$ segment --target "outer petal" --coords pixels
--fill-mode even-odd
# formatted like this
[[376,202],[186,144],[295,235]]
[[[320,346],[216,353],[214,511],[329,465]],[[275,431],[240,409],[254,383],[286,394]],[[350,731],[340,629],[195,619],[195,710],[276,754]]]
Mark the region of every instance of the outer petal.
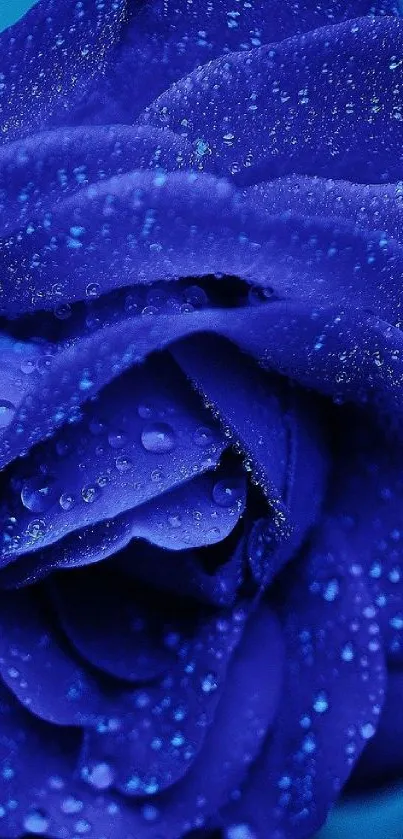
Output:
[[91,94],[81,105],[75,117],[76,121],[119,122],[132,122],[137,114],[172,83],[198,66],[235,50],[247,51],[262,44],[269,43],[312,29],[369,13],[379,14],[396,12],[396,4],[387,0],[379,0],[375,4],[366,0],[355,0],[348,2],[329,0],[320,4],[310,0],[304,0],[296,5],[290,0],[270,0],[270,14],[262,2],[253,2],[236,6],[228,0],[215,0],[213,7],[207,0],[196,0],[190,5],[179,6],[172,0],[152,0],[139,10],[108,67],[107,76],[92,87]]
[[384,663],[380,645],[373,646],[371,602],[364,582],[349,571],[349,559],[353,556],[348,543],[335,533],[328,534],[325,526],[311,548],[310,556],[285,577],[282,612],[288,664],[281,707],[272,736],[268,738],[261,755],[251,770],[239,800],[223,812],[227,827],[242,824],[248,825],[252,836],[269,836],[273,839],[300,839],[311,836],[324,820],[366,742],[375,732],[384,696]]
[[2,310],[6,315],[38,310],[86,299],[89,287],[95,287],[98,294],[114,291],[127,285],[145,284],[182,277],[222,273],[240,277],[265,287],[270,285],[279,296],[313,301],[317,306],[340,302],[369,307],[385,317],[394,318],[401,295],[400,279],[403,259],[403,247],[378,232],[370,234],[334,220],[309,220],[299,217],[272,216],[255,207],[249,195],[245,198],[226,181],[203,173],[160,173],[139,171],[104,181],[84,189],[62,202],[34,230],[28,229],[1,241],[1,263],[4,274]]
[[232,172],[240,183],[254,183],[289,173],[330,176],[373,183],[400,179],[403,171],[401,140],[402,103],[401,91],[402,79],[400,57],[402,52],[403,22],[396,18],[363,18],[316,30],[305,35],[243,53],[232,53],[196,70],[160,96],[147,110],[141,119],[148,124],[165,125],[196,144],[201,141],[210,151],[209,166],[221,174]]
[[[229,669],[222,698],[218,706],[215,726],[208,732],[199,757],[180,784],[161,794],[155,802],[129,803],[109,790],[106,795],[99,789],[73,777],[75,744],[70,728],[68,744],[59,735],[54,746],[55,729],[50,730],[16,707],[11,697],[2,694],[2,708],[7,711],[7,744],[4,756],[7,760],[1,781],[5,794],[16,800],[16,808],[7,808],[2,816],[2,833],[6,836],[19,836],[28,829],[47,836],[62,835],[68,838],[90,831],[107,839],[159,839],[175,839],[192,828],[198,827],[227,800],[231,790],[238,786],[245,772],[244,755],[248,754],[252,760],[259,750],[265,733],[275,717],[281,685],[283,658],[282,640],[277,621],[264,606],[252,618],[245,630],[239,655],[235,655]],[[12,766],[8,763],[10,741],[13,749]],[[268,676],[262,685],[262,673]]]
[[12,140],[46,125],[55,111],[68,113],[73,99],[83,95],[93,75],[102,71],[105,61],[105,55],[119,35],[120,27],[125,17],[126,0],[108,0],[101,2],[72,3],[67,6],[59,0],[40,0],[19,22],[0,34],[0,50],[6,61],[3,67],[0,103],[1,133],[3,141]]
[[367,787],[372,784],[382,785],[401,777],[402,771],[403,720],[400,712],[403,693],[403,675],[401,671],[392,671],[388,672],[386,699],[376,734],[365,749],[361,758],[351,778],[351,786]]
[[191,146],[171,132],[139,127],[115,126],[65,128],[33,135],[0,148],[0,232],[2,236],[20,228],[27,228],[28,235],[32,235],[38,222],[48,224],[54,207],[64,199],[91,184],[134,169],[144,169],[172,170],[184,167],[190,168],[192,163]]
[[362,230],[379,230],[384,232],[386,237],[393,238],[401,242],[403,238],[403,204],[402,200],[403,190],[400,182],[393,184],[359,184],[322,178],[290,175],[270,182],[262,183],[245,191],[245,195],[268,215],[278,214],[299,215],[303,217],[337,219],[342,223],[348,223]]
[[[341,531],[348,540],[352,554],[351,572],[364,577],[372,602],[373,617],[380,625],[383,642],[389,661],[400,666],[403,662],[403,568],[402,533],[400,513],[403,493],[401,445],[397,444],[391,432],[387,436],[374,424],[349,411],[340,425],[335,472],[330,482],[331,492],[329,501],[327,525],[332,532]],[[379,643],[375,637],[374,643]]]

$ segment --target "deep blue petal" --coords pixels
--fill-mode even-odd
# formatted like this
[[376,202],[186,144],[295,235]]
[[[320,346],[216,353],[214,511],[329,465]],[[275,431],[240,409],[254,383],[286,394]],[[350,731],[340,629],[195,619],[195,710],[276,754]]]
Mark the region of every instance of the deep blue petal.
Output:
[[63,112],[67,117],[73,100],[84,95],[92,76],[101,73],[105,63],[105,58],[111,47],[119,36],[121,25],[125,17],[126,0],[108,0],[92,4],[72,3],[67,6],[59,0],[40,0],[20,21],[0,34],[0,51],[3,57],[0,109],[1,139],[5,142],[25,135],[48,125],[53,114]]
[[226,55],[190,74],[161,95],[140,118],[145,123],[168,127],[196,145],[202,142],[210,151],[208,165],[217,172],[236,175],[239,182],[247,184],[291,173],[337,177],[369,183],[397,180],[402,177],[403,167],[401,140],[401,67],[399,57],[402,51],[403,22],[397,18],[373,18],[369,17],[316,29],[305,35],[255,49],[247,53],[237,52]]
[[[215,467],[227,443],[224,436],[213,425],[208,414],[200,405],[175,365],[160,357],[157,361],[136,369],[113,382],[95,402],[89,402],[81,421],[71,427],[65,426],[51,442],[46,442],[10,471],[8,488],[3,497],[3,521],[15,520],[11,535],[3,544],[3,557],[8,558],[55,543],[71,532],[111,519],[139,506]],[[164,544],[164,536],[158,537],[158,527],[169,531],[168,516],[177,514],[175,505],[168,502],[165,515],[162,508],[147,510],[133,519],[117,522],[116,534],[132,530],[134,535],[152,535],[155,526],[158,542]],[[221,508],[236,522],[244,504],[245,486],[241,475],[227,476],[239,487]],[[214,480],[196,489],[190,506],[205,495],[208,499],[201,506],[212,511],[221,505],[214,502],[213,492]],[[153,522],[146,521],[149,514]]]
[[249,824],[253,835],[300,839],[311,836],[321,825],[368,740],[374,735],[383,703],[385,678],[383,654],[380,644],[373,646],[371,601],[364,581],[350,569],[356,554],[340,534],[331,534],[323,527],[307,554],[285,577],[281,611],[286,642],[287,668],[280,709],[274,729],[250,773],[237,802],[230,804],[223,814],[226,825]]
[[179,6],[172,0],[154,0],[145,4],[133,18],[107,69],[106,79],[98,79],[74,116],[76,121],[117,122],[133,122],[137,114],[171,84],[194,69],[220,56],[236,51],[246,52],[262,44],[272,43],[312,29],[369,13],[382,14],[396,13],[396,4],[388,0],[375,3],[364,0],[345,2],[332,0],[319,4],[313,0],[305,0],[296,4],[290,0],[270,0],[270,8],[255,0],[235,7],[229,0],[215,0],[214,5],[206,0],[196,0],[192,3]]

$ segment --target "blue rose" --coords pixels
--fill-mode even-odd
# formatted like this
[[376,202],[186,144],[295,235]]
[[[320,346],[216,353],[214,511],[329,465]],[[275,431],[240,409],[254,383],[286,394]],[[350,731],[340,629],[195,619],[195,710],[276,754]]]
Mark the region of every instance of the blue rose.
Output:
[[183,839],[190,836],[231,839],[303,839],[313,836],[346,785],[368,784],[401,772],[403,649],[402,555],[403,445],[402,243],[403,239],[403,23],[394,0],[226,1],[40,0],[24,19],[0,35],[3,65],[0,77],[0,348],[1,571],[0,586],[0,837],[38,835],[60,839]]

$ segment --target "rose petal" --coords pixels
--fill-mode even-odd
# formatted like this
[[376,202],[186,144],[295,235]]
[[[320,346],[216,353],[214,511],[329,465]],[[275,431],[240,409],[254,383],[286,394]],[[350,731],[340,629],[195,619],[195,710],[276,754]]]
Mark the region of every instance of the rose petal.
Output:
[[[55,543],[74,530],[78,530],[115,517],[127,510],[131,510],[190,480],[215,466],[227,442],[214,426],[172,361],[160,357],[157,362],[151,362],[118,379],[102,393],[97,402],[90,402],[80,423],[70,429],[67,425],[54,440],[46,443],[12,470],[4,497],[3,516],[7,522],[13,519],[12,537],[4,543],[3,558],[8,558]],[[212,510],[217,506],[239,514],[244,496],[243,478],[237,475],[238,493],[229,504],[215,505],[211,495],[206,506]],[[117,534],[124,523],[136,535],[150,534],[150,526],[139,514],[137,521],[117,522]],[[150,514],[156,525],[164,509],[164,505]],[[90,390],[93,382],[88,378],[83,380]],[[162,521],[166,528],[166,515]]]
[[139,171],[102,181],[83,189],[55,206],[52,214],[33,232],[22,230],[18,236],[3,238],[1,248],[4,296],[3,313],[12,314],[37,310],[86,299],[88,284],[95,284],[99,294],[116,290],[126,285],[145,284],[182,277],[224,273],[264,286],[270,285],[278,296],[312,301],[317,306],[339,302],[372,308],[379,314],[393,319],[401,296],[400,279],[403,260],[403,248],[377,231],[370,234],[334,220],[307,220],[303,218],[268,215],[225,181],[204,173],[160,173]]
[[347,181],[338,181],[317,177],[291,176],[254,186],[245,191],[245,196],[254,202],[255,206],[268,215],[278,215],[282,213],[310,218],[338,219],[342,223],[348,223],[361,230],[379,230],[384,232],[386,238],[391,237],[401,242],[403,238],[403,219],[402,188],[400,183],[392,184],[354,184]]
[[[380,625],[383,645],[390,663],[401,665],[403,661],[403,597],[401,586],[403,575],[403,560],[401,518],[400,514],[403,492],[401,446],[397,445],[391,434],[387,435],[373,422],[349,412],[340,424],[336,464],[331,483],[331,491],[328,503],[327,526],[332,533],[343,532],[349,543],[354,561],[352,566],[354,573],[364,576],[371,599],[374,620]],[[374,637],[374,643],[380,642]]]
[[[0,442],[0,464],[4,465],[45,437],[52,435],[61,424],[76,417],[78,404],[95,395],[108,383],[134,364],[141,362],[152,352],[164,348],[172,342],[196,333],[213,332],[227,337],[265,366],[297,380],[301,384],[340,399],[376,403],[384,414],[392,412],[397,419],[402,413],[400,345],[402,341],[401,331],[367,313],[360,313],[337,306],[317,307],[301,302],[283,302],[279,301],[248,309],[205,310],[178,315],[163,315],[150,319],[128,318],[95,331],[64,349],[56,356],[39,390],[32,388]],[[83,391],[79,385],[84,378],[94,382],[91,391]]]
[[319,415],[315,417],[315,405],[313,399],[306,405],[301,395],[274,377],[265,375],[243,355],[227,342],[208,336],[183,341],[175,346],[173,353],[223,427],[246,458],[246,468],[251,471],[253,481],[267,497],[272,511],[265,525],[271,532],[271,538],[266,546],[258,548],[254,532],[250,556],[254,574],[267,583],[296,550],[315,520],[323,497],[326,482],[327,460]]
[[49,224],[54,207],[63,200],[97,181],[137,169],[155,169],[167,171],[191,166],[191,148],[172,132],[139,127],[120,126],[112,126],[65,128],[33,135],[23,140],[17,141],[0,148],[0,235],[4,236],[23,227],[30,237],[41,223]]
[[230,53],[194,71],[162,94],[142,115],[140,122],[169,128],[195,144],[201,139],[210,150],[207,166],[217,172],[237,175],[238,183],[249,184],[290,173],[317,175],[370,183],[398,180],[402,177],[403,165],[401,139],[402,106],[399,91],[401,84],[400,56],[403,48],[403,21],[398,18],[367,17],[317,29],[307,34],[243,53]]
[[224,809],[223,816],[228,829],[242,823],[250,827],[251,836],[289,837],[294,839],[311,836],[320,826],[366,743],[374,734],[383,702],[385,674],[382,649],[379,644],[373,648],[371,601],[364,581],[349,571],[349,562],[355,555],[347,541],[323,527],[311,548],[310,555],[285,576],[281,611],[286,642],[287,669],[279,713],[274,730],[249,775],[238,801]]
[[328,1],[319,5],[313,0],[305,0],[297,5],[290,0],[270,0],[270,15],[266,13],[265,4],[253,2],[236,7],[228,0],[216,0],[213,7],[205,0],[194,0],[191,6],[178,7],[172,0],[153,0],[138,10],[107,68],[106,79],[97,80],[75,115],[76,121],[117,122],[133,122],[137,114],[172,83],[195,68],[219,56],[238,50],[245,52],[261,44],[274,42],[304,31],[369,13],[379,14],[396,12],[392,2],[381,0],[375,4],[366,0],[354,0],[350,2]]
[[[3,775],[4,795],[16,800],[16,809],[7,808],[2,817],[2,834],[15,838],[31,826],[44,835],[62,834],[67,837],[91,830],[107,839],[155,839],[162,835],[167,839],[172,839],[205,821],[206,817],[216,812],[222,802],[227,800],[231,790],[238,786],[245,772],[244,755],[248,754],[251,760],[259,751],[264,734],[271,725],[277,711],[283,666],[283,644],[277,621],[267,608],[263,607],[253,616],[246,626],[239,655],[234,656],[229,668],[223,694],[217,709],[216,724],[208,732],[199,756],[183,781],[160,795],[155,803],[129,804],[110,790],[104,791],[75,777],[73,772],[76,744],[70,728],[66,733],[67,741],[58,729],[40,723],[15,704],[12,697],[2,692],[2,708],[7,710],[7,740]],[[11,737],[13,746],[11,763],[9,748]],[[262,685],[262,673],[268,674]]]
[[397,777],[401,777],[402,765],[403,723],[400,711],[401,707],[403,687],[403,674],[399,671],[389,671],[388,676],[385,702],[376,734],[365,749],[351,779],[351,787],[362,786],[367,787],[371,784],[384,785]]
[[104,3],[93,4],[92,10],[86,5],[71,4],[68,8],[59,0],[41,0],[17,23],[0,34],[0,51],[3,56],[1,100],[2,126],[1,130],[3,142],[17,138],[48,124],[53,113],[63,111],[68,114],[72,101],[83,96],[92,77],[100,73],[105,65],[105,56],[119,36],[121,25],[125,17],[125,0],[108,0]]

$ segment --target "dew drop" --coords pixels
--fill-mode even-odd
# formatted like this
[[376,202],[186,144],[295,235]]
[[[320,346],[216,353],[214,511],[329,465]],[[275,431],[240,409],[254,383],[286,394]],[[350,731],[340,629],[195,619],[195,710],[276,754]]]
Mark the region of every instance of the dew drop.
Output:
[[108,789],[112,784],[114,780],[114,773],[112,768],[107,762],[102,762],[94,765],[90,770],[88,776],[88,781],[95,789],[102,790]]
[[206,426],[200,426],[195,430],[193,437],[195,444],[201,447],[207,446],[211,442],[213,438],[213,433],[211,429]]
[[374,736],[375,732],[375,728],[373,724],[369,722],[365,724],[363,724],[360,728],[360,733],[364,740],[368,740]]
[[61,811],[67,815],[71,815],[79,813],[83,808],[83,803],[81,800],[77,799],[72,796],[67,796],[61,803]]
[[57,305],[54,310],[54,314],[56,318],[62,321],[69,319],[71,317],[72,311],[70,304],[65,303]]
[[59,503],[62,509],[66,511],[70,510],[74,505],[75,503],[75,497],[72,495],[68,493],[64,493],[60,496],[59,501]]
[[108,440],[109,444],[112,448],[117,449],[122,448],[125,444],[127,438],[125,433],[121,431],[113,431],[108,434]]
[[313,704],[313,708],[317,713],[321,714],[325,713],[329,706],[327,698],[324,692],[322,690],[316,697]]
[[257,839],[255,834],[248,825],[243,823],[244,824],[235,824],[228,827],[225,833],[225,839]]
[[91,283],[87,285],[86,290],[86,294],[88,298],[94,298],[98,296],[100,292],[100,285],[97,283]]
[[148,419],[152,416],[153,412],[153,410],[151,406],[146,404],[140,404],[138,407],[138,415],[143,419]]
[[89,504],[94,502],[100,497],[101,493],[99,486],[92,485],[88,485],[82,488],[81,494],[84,501]]
[[201,687],[203,692],[207,694],[214,692],[218,688],[216,676],[212,673],[208,673],[201,679]]
[[49,509],[56,500],[54,481],[48,477],[43,476],[30,479],[24,483],[21,492],[21,500],[25,508],[32,512],[43,512]]
[[45,833],[49,827],[49,819],[44,811],[37,809],[32,809],[24,818],[23,823],[24,827],[29,833],[37,835]]
[[45,522],[40,519],[35,519],[28,524],[27,531],[28,535],[33,539],[39,539],[43,537],[45,533],[46,527]]
[[175,445],[175,435],[173,429],[169,424],[161,422],[148,423],[144,428],[141,435],[141,441],[145,450],[151,453],[166,453],[172,450]]
[[242,497],[242,484],[240,480],[234,479],[224,479],[219,481],[214,485],[212,494],[214,502],[219,506],[224,507],[233,507]]
[[4,428],[8,426],[13,418],[16,411],[16,406],[9,401],[5,400],[0,400],[0,428]]
[[118,471],[122,473],[127,471],[131,469],[132,465],[132,461],[128,458],[124,456],[119,456],[115,461],[115,465]]
[[25,359],[21,362],[20,367],[21,371],[25,374],[29,375],[35,371],[36,365],[31,359]]

